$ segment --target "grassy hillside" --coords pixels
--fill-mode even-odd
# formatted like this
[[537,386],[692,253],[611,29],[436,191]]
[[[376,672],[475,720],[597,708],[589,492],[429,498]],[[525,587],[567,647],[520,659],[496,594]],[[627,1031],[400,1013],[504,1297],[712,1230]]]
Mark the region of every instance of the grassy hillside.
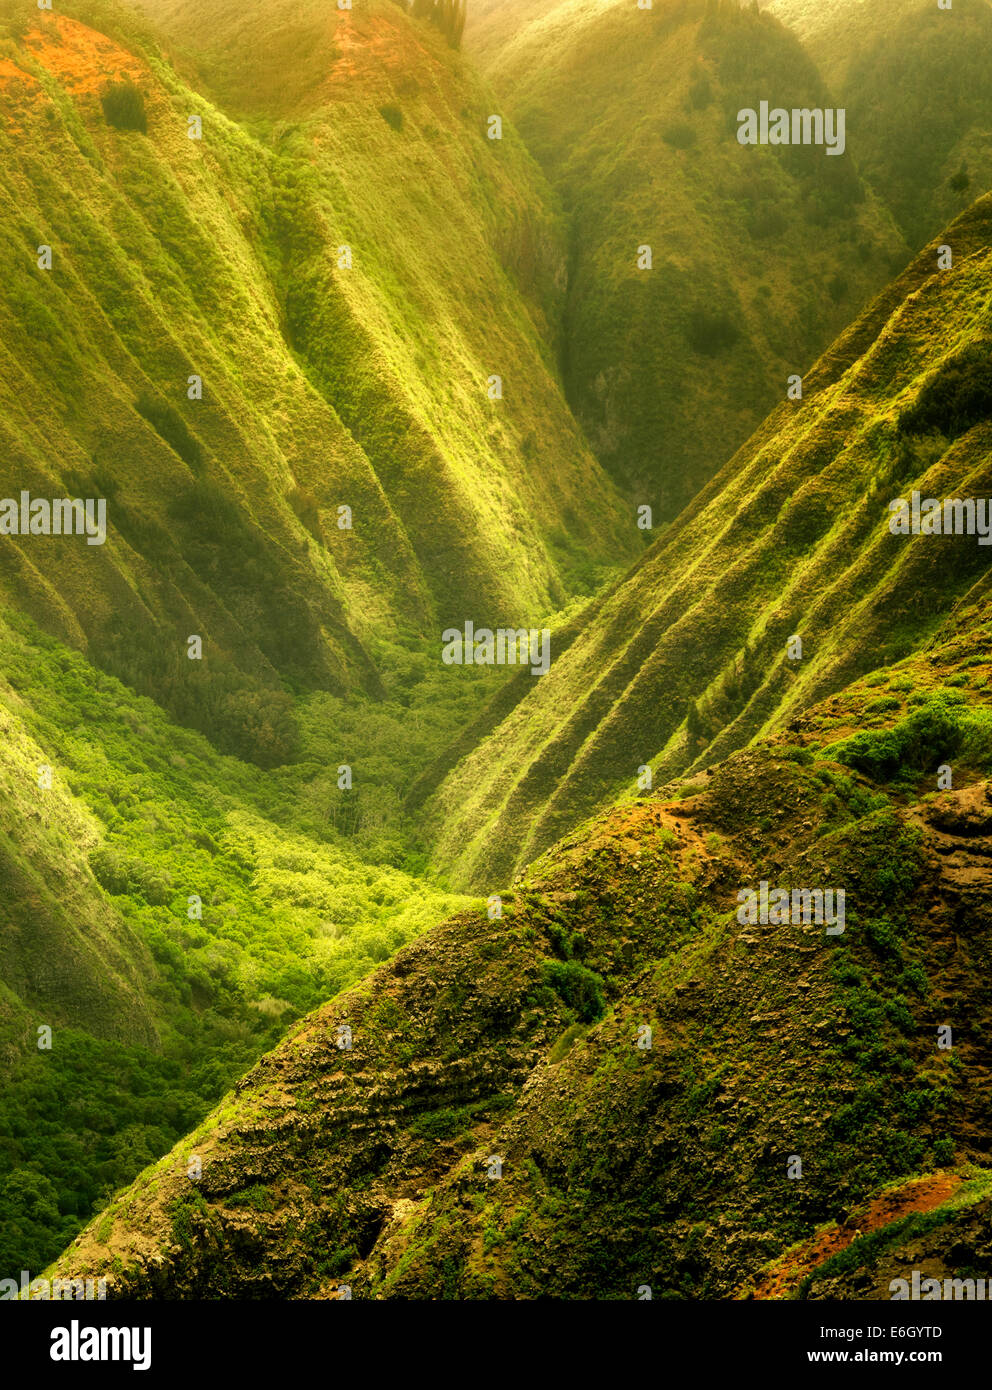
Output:
[[[653,506],[656,523],[673,518],[786,393],[788,376],[802,372],[909,256],[887,213],[864,190],[852,153],[828,157],[823,148],[743,147],[737,142],[737,112],[766,100],[786,108],[833,105],[817,69],[795,37],[774,20],[735,5],[658,0],[649,12],[622,1],[568,0],[547,13],[511,6],[500,43],[484,51],[492,83],[556,189],[570,223],[570,268],[563,369],[569,400],[603,464],[637,502]],[[639,269],[639,247],[651,248],[651,269]]]
[[987,78],[992,62],[992,9],[986,0],[956,0],[950,10],[939,10],[931,0],[879,0],[869,5],[857,0],[772,0],[767,10],[795,29],[848,110],[852,145],[863,176],[890,209],[913,248],[921,246],[972,199],[992,188],[992,101]]
[[[390,790],[374,760],[355,761],[355,788],[331,791],[325,766],[303,763],[272,774],[217,754],[202,736],[171,725],[158,708],[10,612],[0,622],[0,725],[4,733],[0,767],[0,861],[6,909],[0,931],[0,1269],[40,1269],[105,1196],[167,1150],[297,1016],[348,985],[466,900],[416,874],[421,864],[387,816]],[[39,769],[51,768],[51,789],[39,788]],[[423,752],[411,728],[412,757]]]
[[860,133],[862,170],[874,189],[884,198],[913,247],[921,245],[972,198],[992,188],[992,96],[987,78],[992,64],[992,8],[983,0],[958,0],[952,11],[938,11],[935,6],[914,7],[895,24],[880,25],[870,41],[853,56],[841,91]]
[[[196,1130],[105,1210],[55,1266],[58,1275],[106,1274],[112,1297],[335,1296],[342,1282],[359,1298],[634,1298],[645,1283],[657,1297],[728,1297],[760,1287],[773,1263],[836,1224],[855,1236],[867,1205],[892,1213],[935,1208],[960,1184],[959,1207],[986,1196],[989,1074],[990,964],[983,912],[989,886],[992,747],[992,613],[987,599],[945,626],[925,651],[817,708],[789,738],[761,742],[684,787],[681,800],[650,797],[605,815],[553,849],[504,900],[501,919],[461,913],[300,1024]],[[817,924],[740,925],[737,890],[762,880],[792,888],[830,885],[847,893],[845,931],[831,938]],[[928,1201],[893,1201],[891,1194],[920,1177]],[[937,765],[953,763],[953,789],[937,793]],[[973,1263],[965,1249],[944,1244],[951,1269]],[[904,755],[887,771],[882,751],[896,741]],[[938,1048],[938,1025],[951,1024],[953,1047]],[[337,1045],[343,1024],[352,1029],[352,1049]],[[859,770],[874,752],[873,776]]]
[[[114,4],[70,2],[52,15],[6,0],[0,5],[0,88],[3,93],[0,305],[8,328],[0,352],[0,497],[100,497],[107,501],[107,540],[5,534],[0,545],[1,874],[7,907],[0,930],[0,1269],[40,1268],[107,1194],[168,1149],[287,1026],[465,901],[427,871],[426,854],[401,803],[411,784],[501,682],[497,671],[451,673],[439,663],[441,629],[450,622],[536,622],[641,549],[637,529],[568,413],[554,366],[565,245],[540,175],[509,126],[499,146],[484,135],[490,98],[441,35],[383,0],[348,12],[286,5],[281,59],[302,85],[263,87],[273,6],[211,12],[209,41],[225,45],[247,27],[240,88],[220,88],[189,24],[181,52],[143,19]],[[488,399],[489,375],[503,376],[503,399]],[[190,635],[202,637],[202,659],[187,659]]]
[[530,23],[541,20],[559,5],[562,0],[477,0],[468,10],[464,41],[467,51],[485,65],[489,64],[502,48]]
[[101,843],[98,818],[70,792],[62,775],[48,781],[52,752],[31,734],[21,699],[7,674],[0,718],[4,751],[0,767],[0,879],[6,914],[0,926],[0,958],[3,964],[0,992],[0,1040],[6,1045],[15,1034],[26,1035],[28,1006],[49,1026],[75,1020],[97,1036],[153,1045],[157,1039],[147,989],[153,965],[149,954],[109,902],[96,893],[87,855]]
[[[590,812],[636,784],[641,766],[652,766],[656,785],[725,755],[766,730],[784,726],[809,706],[856,677],[915,651],[971,587],[987,584],[988,550],[974,538],[890,535],[888,502],[917,490],[924,496],[975,497],[989,494],[990,397],[984,369],[990,338],[988,287],[992,256],[992,198],[984,198],[943,235],[954,251],[953,269],[938,270],[937,244],[932,245],[805,376],[803,401],[783,404],[625,579],[591,606],[538,688],[518,689],[519,704],[507,715],[505,706],[478,727],[473,751],[463,742],[420,783],[418,796],[431,796],[440,856],[461,881],[483,886],[506,879]],[[793,635],[802,638],[802,659],[790,659],[788,644]],[[963,375],[968,404],[959,414],[955,403]]]
[[832,79],[843,70],[858,45],[870,40],[880,23],[894,24],[911,9],[923,9],[915,0],[874,0],[869,6],[861,0],[757,0],[760,9],[768,12],[796,31],[817,57],[827,75]]
[[[511,130],[498,146],[484,135],[489,100],[434,28],[413,22],[386,0],[333,16],[319,59],[325,82],[292,109],[265,109],[248,129],[188,84],[141,23],[110,5],[68,4],[69,14],[30,13],[8,0],[0,74],[5,104],[0,261],[5,337],[0,406],[4,494],[105,496],[109,539],[100,547],[34,537],[9,539],[0,557],[0,593],[44,626],[211,734],[224,748],[271,764],[285,759],[291,738],[260,747],[252,726],[258,693],[309,688],[382,691],[374,643],[414,635],[433,647],[448,621],[530,621],[589,585],[590,568],[635,554],[638,533],[571,421],[557,384],[550,340],[563,250],[536,171]],[[146,130],[115,127],[101,106],[108,89],[129,81],[141,90]],[[185,662],[188,634],[204,637],[204,663]],[[489,400],[487,379],[502,376],[503,400]],[[52,270],[38,268],[40,245],[52,247]],[[202,120],[203,140],[187,139],[190,117]],[[342,529],[340,507],[351,508],[352,528]]]
[[[305,0],[65,0],[54,14],[0,0],[0,497],[102,497],[107,537],[0,536],[0,1277],[24,1269],[107,1275],[115,1297],[337,1297],[344,1281],[358,1298],[598,1298],[834,1296],[879,1287],[911,1242],[948,1273],[987,1263],[991,968],[985,922],[992,881],[992,583],[977,538],[890,535],[891,498],[992,493],[992,194],[972,206],[836,338],[907,250],[862,168],[908,223],[975,191],[938,164],[938,146],[981,162],[976,69],[953,107],[940,68],[948,54],[982,60],[985,18],[974,0],[948,49],[913,10],[900,42],[943,103],[914,162],[886,153],[917,106],[885,52],[875,55],[886,110],[859,112],[868,155],[740,147],[735,113],[766,98],[807,107],[833,101],[814,61],[779,20],[728,0],[583,0],[481,9],[469,33],[488,78],[405,2]],[[550,674],[442,664],[441,631],[464,624],[553,629]],[[846,929],[739,921],[738,891],[761,881],[847,893]],[[633,503],[654,507],[654,545],[645,553]],[[774,406],[756,433],[684,509],[748,430]]]

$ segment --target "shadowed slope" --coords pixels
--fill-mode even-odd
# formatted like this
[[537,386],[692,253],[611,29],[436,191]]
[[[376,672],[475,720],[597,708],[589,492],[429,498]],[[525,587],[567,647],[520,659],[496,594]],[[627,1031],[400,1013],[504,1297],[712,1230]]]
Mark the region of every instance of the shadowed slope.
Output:
[[635,501],[653,506],[656,523],[676,515],[785,394],[788,376],[801,372],[909,257],[890,217],[863,187],[853,135],[844,154],[827,155],[823,147],[742,147],[738,142],[738,112],[766,100],[790,109],[834,105],[815,65],[791,32],[748,7],[662,0],[646,11],[625,0],[568,0],[543,15],[523,6],[493,12],[493,23],[506,12],[503,43],[484,53],[492,83],[560,197],[570,224],[570,266],[563,373],[570,402],[601,461]]
[[837,99],[847,110],[849,135],[864,177],[893,213],[912,247],[919,247],[975,197],[992,187],[992,98],[987,77],[992,63],[992,9],[986,0],[957,0],[946,10],[926,0],[772,0],[763,7],[794,29],[823,71]]

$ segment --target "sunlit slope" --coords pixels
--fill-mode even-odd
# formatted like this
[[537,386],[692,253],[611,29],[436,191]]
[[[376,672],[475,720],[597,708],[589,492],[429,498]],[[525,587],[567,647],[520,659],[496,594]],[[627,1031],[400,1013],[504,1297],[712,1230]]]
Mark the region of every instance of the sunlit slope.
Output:
[[38,1040],[38,1028],[82,1027],[99,1038],[155,1044],[155,1008],[147,992],[154,972],[151,955],[98,888],[86,855],[101,843],[98,821],[67,787],[63,768],[52,769],[53,751],[34,740],[19,715],[17,694],[4,677],[0,686],[0,891],[4,903],[0,926],[0,1049],[8,1072],[17,1053]]
[[861,0],[758,0],[759,8],[767,11],[795,30],[814,53],[828,75],[833,76],[850,58],[858,43],[865,43],[880,24],[892,24],[911,10],[921,10],[928,0],[874,0],[870,5]]
[[959,20],[972,18],[976,11],[989,7],[988,0],[954,0],[950,8],[942,9],[928,0],[852,0],[757,0],[759,8],[773,15],[796,32],[813,55],[829,81],[841,78],[852,61],[885,30],[894,34],[901,21],[921,20],[935,10],[943,17]]
[[[440,853],[462,878],[483,886],[505,879],[597,806],[635,784],[641,767],[651,765],[656,783],[725,755],[762,731],[784,725],[805,707],[862,673],[913,651],[971,587],[987,580],[990,550],[973,536],[890,535],[888,502],[918,489],[924,497],[983,497],[990,492],[990,389],[983,373],[992,337],[992,198],[984,198],[944,234],[954,253],[954,269],[937,270],[938,245],[932,245],[807,374],[803,401],[783,404],[625,579],[594,606],[547,676],[517,686],[520,703],[473,752],[459,746],[432,803]],[[802,637],[802,659],[790,659],[786,646],[793,635]],[[421,795],[436,789],[443,765],[422,781]],[[921,400],[926,414],[902,419]]]
[[774,0],[765,8],[796,30],[848,111],[851,143],[865,178],[890,209],[912,245],[918,247],[967,204],[992,186],[992,98],[987,77],[992,66],[992,9],[986,0],[954,0],[953,7],[940,10],[934,0],[832,0]]
[[170,1148],[283,1032],[289,1021],[353,982],[465,901],[404,870],[397,855],[370,864],[335,826],[339,814],[308,767],[268,773],[220,754],[201,735],[168,722],[162,711],[17,614],[2,612],[0,625],[0,1269],[40,1269],[60,1250],[109,1188],[119,1186]]
[[843,155],[828,155],[823,147],[741,147],[736,114],[765,100],[789,109],[834,105],[815,66],[791,32],[749,9],[659,0],[647,11],[621,0],[568,0],[548,13],[506,28],[505,43],[484,55],[493,85],[553,184],[571,223],[570,271],[563,367],[569,398],[600,459],[638,502],[653,505],[657,521],[675,516],[785,393],[788,376],[802,372],[909,256],[889,217],[862,185],[851,144]]
[[464,40],[465,49],[484,64],[490,63],[494,55],[528,25],[540,20],[560,4],[560,0],[476,0],[475,4],[469,7]]
[[[673,800],[653,795],[599,817],[550,851],[503,900],[502,917],[460,913],[302,1022],[182,1144],[114,1199],[55,1265],[58,1276],[106,1276],[111,1298],[338,1297],[443,1299],[640,1298],[647,1283],[654,1297],[783,1297],[800,1279],[766,1290],[768,1266],[838,1225],[870,1231],[917,1186],[936,1208],[953,1189],[961,1208],[987,1189],[989,1102],[992,943],[988,927],[992,837],[992,635],[988,599],[951,622],[924,653],[818,707],[792,741],[772,739],[736,754]],[[738,890],[759,883],[845,892],[844,931],[828,936],[823,922],[738,920]],[[916,733],[892,773],[871,780],[850,766],[899,739],[908,722]],[[987,1243],[970,1253],[955,1249],[940,1236],[947,1266],[992,1273]],[[866,1286],[822,1283],[810,1297],[867,1296]],[[856,756],[835,746],[846,722],[865,731]],[[950,749],[955,787],[937,794],[935,771]],[[951,1024],[953,1049],[938,1047],[938,1025]]]
[[[386,4],[381,12],[340,14],[353,60],[329,65],[319,100],[292,126],[262,122],[250,134],[182,81],[137,20],[106,19],[118,42],[61,13],[17,16],[0,65],[4,102],[0,285],[6,328],[0,382],[1,494],[104,496],[109,504],[106,545],[43,537],[6,537],[0,555],[1,592],[47,627],[167,702],[185,680],[185,638],[197,632],[224,688],[290,682],[376,690],[379,679],[369,640],[401,630],[428,635],[449,621],[534,618],[566,597],[581,565],[633,554],[637,534],[566,412],[544,335],[563,256],[532,165],[509,130],[501,146],[485,139],[486,103],[440,36]],[[113,129],[101,112],[100,93],[127,77],[144,92],[148,131]],[[489,400],[489,376],[503,377],[504,399]],[[203,140],[188,139],[189,117],[202,118]],[[52,270],[38,268],[39,246],[52,247]],[[202,379],[202,400],[188,399],[192,376]]]
[[[208,13],[192,0],[142,0],[179,50],[197,62],[206,82],[230,111],[275,119],[280,149],[305,157],[314,178],[288,197],[283,217],[308,225],[307,200],[320,189],[319,211],[363,257],[367,275],[327,278],[327,264],[299,255],[293,236],[285,270],[287,320],[293,343],[391,488],[460,606],[474,602],[469,584],[477,566],[485,565],[507,616],[522,609],[535,589],[558,602],[564,591],[559,576],[587,556],[613,563],[637,549],[628,507],[618,513],[616,496],[595,463],[560,394],[557,377],[567,257],[567,227],[551,208],[545,180],[505,117],[501,139],[488,139],[489,119],[499,103],[474,70],[432,27],[388,0],[358,0],[352,11],[338,11],[317,1],[266,0],[247,7],[230,0]],[[272,45],[296,45],[301,59],[285,73],[274,57]],[[370,356],[394,394],[388,397],[373,373],[352,368]]]
[[[0,1268],[41,1268],[100,1198],[170,1147],[296,1016],[353,982],[462,901],[427,879],[398,810],[399,784],[474,701],[464,687],[427,721],[409,706],[449,622],[532,622],[641,547],[632,517],[581,439],[555,379],[554,348],[564,250],[538,173],[508,126],[499,147],[484,137],[489,104],[440,36],[391,7],[349,16],[349,63],[318,54],[325,86],[293,111],[250,112],[213,89],[187,51],[169,56],[145,19],[104,4],[67,3],[53,15],[0,0],[0,315],[0,498],[82,496],[107,502],[107,538],[0,534],[1,873],[6,903],[0,930]],[[143,93],[145,130],[112,126],[100,98],[126,79]],[[342,760],[356,772],[348,798],[337,777]],[[403,716],[411,721],[402,757],[392,757]],[[486,393],[491,375],[504,378],[502,401]],[[52,1049],[37,1047],[40,1026],[53,1028]]]

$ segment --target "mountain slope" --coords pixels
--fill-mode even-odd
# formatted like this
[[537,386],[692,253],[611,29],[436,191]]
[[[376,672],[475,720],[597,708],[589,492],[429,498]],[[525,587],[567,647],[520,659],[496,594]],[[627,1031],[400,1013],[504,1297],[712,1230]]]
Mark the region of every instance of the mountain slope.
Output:
[[830,79],[841,71],[859,45],[863,45],[875,35],[877,23],[894,24],[912,8],[923,9],[915,0],[876,0],[869,5],[860,0],[758,0],[759,7],[769,12],[798,33],[814,54]]
[[[534,141],[568,205],[561,219],[514,127],[486,139],[496,99],[436,30],[389,0],[342,11],[316,0],[142,0],[140,17],[99,0],[72,0],[54,17],[0,0],[4,154],[0,297],[15,325],[0,350],[1,493],[98,493],[109,502],[108,538],[0,537],[0,877],[0,1271],[43,1265],[88,1221],[58,1271],[107,1274],[115,1297],[284,1296],[499,1297],[774,1296],[868,1289],[905,1255],[903,1214],[933,1215],[927,1258],[949,1270],[986,1260],[992,827],[992,598],[985,547],[886,532],[894,492],[989,491],[992,198],[947,231],[955,268],[939,271],[936,243],[872,306],[646,556],[581,613],[575,600],[640,550],[632,511],[589,448],[563,397],[585,352],[617,366],[594,443],[624,487],[640,486],[620,454],[667,418],[636,398],[679,379],[669,360],[636,356],[660,304],[703,364],[696,401],[715,401],[708,471],[756,376],[744,348],[776,379],[800,334],[827,330],[816,273],[840,316],[899,245],[847,160],[760,157],[732,183],[733,113],[759,76],[804,104],[828,93],[785,30],[734,5],[578,3],[531,17],[519,49],[555,35],[551,109],[518,67]],[[687,299],[673,259],[638,320],[601,254],[593,203],[623,210],[608,236],[625,239],[666,189],[675,231],[698,239],[707,273]],[[467,620],[552,627],[553,671],[542,679],[438,662],[440,628]],[[740,889],[768,882],[847,895],[846,927],[740,919]],[[598,111],[593,39],[607,35],[641,105]],[[762,270],[792,317],[776,347],[752,277]],[[450,891],[442,870],[490,894],[544,851],[514,888],[483,904]],[[855,234],[858,291],[840,282],[836,246]],[[666,794],[632,797],[633,779],[649,760]],[[853,1248],[843,1233],[860,1220],[893,1239]],[[742,289],[737,322],[716,282]],[[431,868],[419,832],[424,819],[438,848]],[[203,661],[187,659],[189,633],[204,635]],[[704,459],[698,412],[682,421]]]
[[[610,812],[552,851],[504,901],[501,919],[462,913],[303,1022],[196,1131],[114,1202],[55,1265],[57,1276],[106,1275],[112,1297],[334,1297],[345,1283],[356,1298],[635,1298],[646,1283],[656,1297],[731,1297],[759,1282],[768,1263],[909,1177],[987,1162],[990,993],[988,916],[991,746],[992,612],[986,600],[886,678],[895,705],[874,713],[880,685],[863,681],[812,714],[793,745],[769,740],[728,760],[678,802],[654,798]],[[846,892],[845,931],[832,937],[814,923],[740,923],[739,888],[759,882]],[[928,712],[918,740],[891,780],[851,770],[869,745],[844,745],[843,726],[872,725],[870,748],[883,749],[904,725],[907,710]],[[934,796],[936,766],[952,748],[955,789]],[[953,1047],[938,1047],[938,1025],[951,1024]]]
[[[381,691],[376,642],[414,631],[426,642],[451,621],[531,621],[567,599],[590,563],[614,563],[637,552],[636,529],[570,420],[555,379],[548,333],[562,253],[538,175],[510,130],[497,150],[485,137],[486,97],[441,36],[384,1],[356,14],[334,11],[335,41],[321,55],[326,81],[289,123],[277,112],[247,131],[190,88],[135,19],[98,9],[120,41],[61,13],[11,21],[0,78],[11,119],[5,124],[0,259],[6,320],[0,408],[4,495],[106,497],[109,533],[105,545],[9,536],[0,555],[0,593],[40,623],[185,716],[191,710],[228,749],[278,761],[281,750],[257,750],[229,703],[283,685]],[[148,132],[111,126],[100,107],[108,86],[132,78],[143,93]],[[195,671],[184,659],[187,635],[202,634],[208,658]],[[503,400],[488,399],[488,377],[504,378]],[[203,119],[203,140],[187,139],[189,116]],[[39,269],[36,247],[52,247],[52,270]],[[342,530],[340,508],[351,508],[353,527]]]
[[[202,736],[169,723],[159,710],[14,613],[0,613],[0,876],[4,898],[0,948],[0,1269],[41,1269],[113,1190],[169,1149],[284,1030],[290,1021],[356,980],[466,900],[422,878],[388,837],[374,845],[374,863],[362,858],[369,845],[340,827],[358,792],[329,794],[307,764],[271,774],[218,755]],[[387,789],[374,786],[374,770],[359,762],[355,774],[381,812]]]
[[[293,28],[287,4],[284,59],[296,48],[321,78],[287,98],[244,70],[253,110],[208,87],[195,53],[174,54],[150,22],[114,4],[70,2],[51,13],[0,0],[0,270],[0,596],[1,872],[6,902],[0,944],[0,1269],[38,1268],[50,1259],[106,1194],[163,1153],[298,1015],[357,979],[464,900],[435,881],[399,803],[410,782],[500,675],[480,670],[453,682],[437,657],[447,622],[533,622],[641,548],[633,521],[570,418],[553,366],[564,245],[540,175],[509,127],[498,150],[485,137],[486,93],[436,31],[383,2],[353,14],[319,7],[320,35]],[[106,537],[19,534],[21,493],[38,500],[77,496],[106,502]],[[209,37],[225,44],[224,27],[274,18],[273,5],[212,11]],[[503,399],[488,400],[487,378],[504,377]]]
[[976,1166],[955,1174],[938,1173],[895,1186],[849,1217],[842,1226],[833,1225],[780,1258],[759,1280],[752,1296],[759,1298],[786,1296],[813,1300],[857,1298],[875,1300],[933,1297],[934,1285],[924,1281],[937,1279],[941,1298],[950,1301],[980,1298],[973,1281],[981,1278],[985,1289],[992,1264],[992,1202],[989,1195],[992,1173]]
[[738,112],[768,99],[784,108],[834,105],[816,68],[795,37],[773,19],[734,6],[659,0],[647,11],[625,1],[569,0],[546,13],[510,6],[500,43],[484,53],[492,84],[559,195],[570,224],[570,266],[563,371],[570,402],[603,464],[637,503],[653,506],[655,525],[674,517],[785,394],[789,377],[804,370],[908,257],[888,214],[864,190],[851,149],[829,157],[823,147],[744,148],[737,142]]
[[[805,376],[803,401],[783,404],[625,579],[588,609],[538,685],[517,682],[518,705],[506,714],[506,700],[476,730],[422,781],[415,795],[431,798],[439,854],[461,880],[481,887],[506,879],[589,813],[635,785],[641,767],[651,765],[657,784],[726,755],[766,729],[778,728],[853,678],[915,650],[972,587],[987,583],[989,551],[972,536],[890,535],[888,502],[900,496],[976,497],[990,491],[990,396],[982,374],[990,340],[989,279],[992,268],[992,198],[982,199],[940,238],[954,248],[954,268],[940,271],[935,242]],[[953,404],[962,372],[974,392],[960,418]],[[801,659],[790,659],[788,644],[793,635],[802,638]]]
[[51,753],[33,739],[17,710],[17,698],[12,692],[0,707],[0,721],[4,750],[0,765],[0,868],[5,914],[0,930],[0,958],[3,962],[0,1001],[0,1047],[27,1027],[27,1006],[40,1023],[52,1027],[75,1023],[97,1036],[153,1045],[157,1040],[147,982],[153,973],[151,957],[108,902],[101,901],[86,856],[100,840],[97,819],[68,792],[62,777],[54,776],[47,786]]
[[939,11],[933,6],[914,7],[895,24],[880,24],[871,42],[855,52],[841,90],[852,120],[860,130],[861,164],[866,178],[887,204],[913,247],[923,244],[969,200],[992,188],[992,98],[987,77],[992,65],[992,8],[983,0],[958,0],[952,11]]
[[992,187],[992,103],[987,78],[992,62],[992,9],[986,0],[956,0],[951,9],[942,10],[928,0],[880,0],[872,5],[850,0],[811,4],[809,0],[775,0],[765,8],[797,31],[847,110],[850,136],[862,174],[889,207],[913,248],[920,246],[977,195]]

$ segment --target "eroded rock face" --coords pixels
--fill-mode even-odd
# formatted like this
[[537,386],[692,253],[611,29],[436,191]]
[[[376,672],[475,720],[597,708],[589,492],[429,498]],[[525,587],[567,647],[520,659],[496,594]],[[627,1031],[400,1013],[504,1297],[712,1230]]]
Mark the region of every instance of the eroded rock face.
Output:
[[[982,782],[961,790],[942,793],[925,811],[926,818],[935,829],[955,839],[986,837],[992,832],[992,783]],[[976,851],[982,850],[984,845],[976,845]]]
[[940,868],[949,904],[966,905],[969,917],[988,926],[992,916],[992,784],[984,782],[953,792],[947,792],[925,807],[922,818],[931,828],[930,842],[940,858]]
[[[864,815],[864,792],[847,776],[853,811],[823,796],[830,773],[762,747],[720,764],[687,801],[643,800],[612,812],[554,848],[503,901],[501,918],[465,913],[444,924],[308,1019],[251,1071],[209,1121],[94,1222],[59,1262],[59,1273],[107,1275],[112,1297],[336,1297],[345,1285],[355,1298],[634,1297],[642,1283],[674,1296],[737,1297],[778,1252],[905,1175],[948,1160],[988,1156],[992,935],[939,825],[967,825],[969,853],[990,847],[984,785],[927,808],[899,808],[879,797]],[[797,887],[844,887],[849,907],[845,934],[831,939],[815,923],[740,924],[737,892],[764,879]],[[938,1047],[938,1026],[952,1024],[953,1049]]]

